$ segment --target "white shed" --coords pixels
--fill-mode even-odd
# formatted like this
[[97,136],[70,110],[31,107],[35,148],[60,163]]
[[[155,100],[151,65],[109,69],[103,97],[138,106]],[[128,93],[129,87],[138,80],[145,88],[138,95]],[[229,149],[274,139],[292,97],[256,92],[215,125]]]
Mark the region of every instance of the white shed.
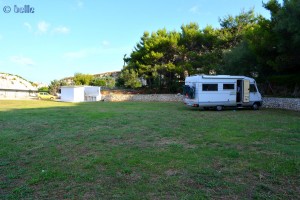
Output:
[[76,102],[93,101],[97,101],[101,100],[101,98],[100,87],[90,86],[62,86],[61,89],[61,101],[72,102]]
[[62,86],[61,89],[61,101],[74,102],[94,101],[99,101],[101,100],[101,96],[100,87],[92,86]]
[[83,102],[84,100],[84,86],[62,86],[61,89],[61,101],[72,102]]
[[99,101],[101,100],[101,96],[100,87],[92,86],[85,86],[84,93],[84,100],[87,101]]

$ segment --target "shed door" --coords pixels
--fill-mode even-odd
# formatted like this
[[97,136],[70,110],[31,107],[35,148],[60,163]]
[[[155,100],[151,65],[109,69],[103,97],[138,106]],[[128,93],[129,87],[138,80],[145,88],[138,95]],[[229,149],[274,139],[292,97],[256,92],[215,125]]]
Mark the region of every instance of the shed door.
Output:
[[248,80],[244,80],[243,83],[243,102],[248,103],[250,100],[250,81]]

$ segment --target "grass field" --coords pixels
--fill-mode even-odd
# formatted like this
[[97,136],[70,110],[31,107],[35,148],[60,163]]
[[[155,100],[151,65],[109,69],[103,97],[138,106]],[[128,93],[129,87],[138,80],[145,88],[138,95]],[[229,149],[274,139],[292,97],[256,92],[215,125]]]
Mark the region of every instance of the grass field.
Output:
[[299,199],[300,190],[300,112],[266,109],[255,111],[249,110],[201,111],[190,109],[179,103],[141,103],[131,102],[115,103],[101,102],[76,104],[45,101],[0,101],[0,199],[142,199]]

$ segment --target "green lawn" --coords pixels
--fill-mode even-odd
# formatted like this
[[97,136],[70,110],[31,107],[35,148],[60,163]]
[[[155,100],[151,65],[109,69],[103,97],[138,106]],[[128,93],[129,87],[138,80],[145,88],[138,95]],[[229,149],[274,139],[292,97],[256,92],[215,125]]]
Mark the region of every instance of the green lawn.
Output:
[[129,102],[115,103],[101,102],[76,104],[45,101],[0,101],[0,199],[142,199],[299,199],[300,183],[300,112],[266,109],[255,111],[250,110],[200,111],[185,107],[183,103],[155,103]]

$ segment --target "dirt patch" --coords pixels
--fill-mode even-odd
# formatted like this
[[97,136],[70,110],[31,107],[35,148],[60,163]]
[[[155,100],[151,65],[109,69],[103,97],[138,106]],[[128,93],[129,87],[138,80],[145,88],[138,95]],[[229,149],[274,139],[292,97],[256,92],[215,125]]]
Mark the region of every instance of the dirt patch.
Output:
[[166,171],[165,170],[165,174],[168,176],[175,176],[181,173],[177,170],[175,169],[170,169]]
[[162,138],[156,142],[154,142],[154,145],[160,147],[162,147],[172,145],[179,145],[187,149],[193,149],[197,147],[196,145],[187,143],[186,141],[173,140],[168,138]]

